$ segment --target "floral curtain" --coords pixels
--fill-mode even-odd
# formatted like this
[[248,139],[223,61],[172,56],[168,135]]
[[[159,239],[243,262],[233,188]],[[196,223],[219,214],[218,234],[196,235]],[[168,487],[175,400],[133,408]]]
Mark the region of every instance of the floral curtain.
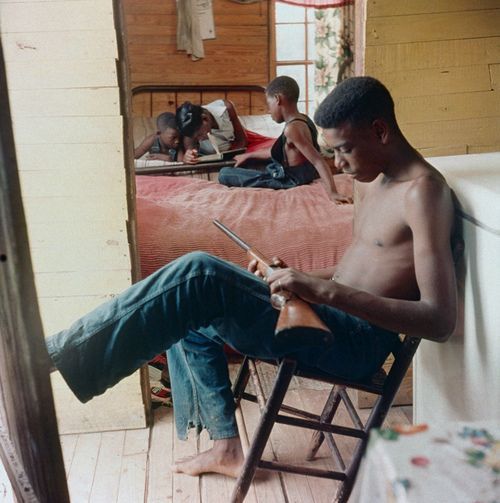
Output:
[[354,49],[353,45],[354,25],[354,8],[352,4],[339,8],[315,10],[316,33],[315,40],[316,50],[315,73],[315,100],[318,105],[333,88],[336,84],[348,77],[354,75]]

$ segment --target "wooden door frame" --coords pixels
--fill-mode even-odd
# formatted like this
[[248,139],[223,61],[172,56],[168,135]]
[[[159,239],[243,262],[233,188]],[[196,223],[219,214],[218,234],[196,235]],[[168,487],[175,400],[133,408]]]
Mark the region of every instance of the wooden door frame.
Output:
[[19,502],[47,502],[70,503],[49,374],[51,365],[45,344],[34,279],[19,179],[10,111],[2,44],[0,39],[0,154],[0,359],[1,413],[0,455],[12,485],[13,490]]
[[[123,123],[124,162],[126,177],[128,220],[127,225],[131,263],[131,274],[133,284],[142,278],[137,242],[137,220],[135,175],[132,119],[132,95],[130,73],[127,48],[128,46],[125,17],[122,0],[113,0],[113,9],[118,53],[117,68],[117,73],[120,98],[120,107]],[[152,425],[153,419],[148,366],[144,365],[140,370],[140,384],[145,413],[146,422],[148,426]]]

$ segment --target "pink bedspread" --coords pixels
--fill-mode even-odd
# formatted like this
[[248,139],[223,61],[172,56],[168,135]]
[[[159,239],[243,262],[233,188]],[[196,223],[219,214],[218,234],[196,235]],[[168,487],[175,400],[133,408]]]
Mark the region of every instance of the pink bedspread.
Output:
[[[339,260],[351,242],[353,205],[338,206],[329,200],[320,182],[285,190],[229,188],[210,181],[184,177],[150,176],[136,176],[137,190],[138,242],[143,277],[150,274],[165,264],[190,251],[202,250],[221,257],[243,266],[247,265],[247,258],[242,250],[211,223],[215,217],[236,232],[240,237],[270,257],[279,256],[289,265],[305,271],[335,265]],[[347,194],[352,194],[352,179],[347,175],[337,175],[335,179],[338,191]]]

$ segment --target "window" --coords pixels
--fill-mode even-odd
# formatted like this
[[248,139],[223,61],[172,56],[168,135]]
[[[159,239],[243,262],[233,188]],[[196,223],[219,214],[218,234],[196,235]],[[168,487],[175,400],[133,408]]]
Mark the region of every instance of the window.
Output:
[[315,9],[291,5],[274,1],[274,37],[275,59],[274,63],[276,76],[287,75],[295,79],[298,83],[301,90],[298,107],[300,111],[310,116],[314,115],[314,101],[315,19]]

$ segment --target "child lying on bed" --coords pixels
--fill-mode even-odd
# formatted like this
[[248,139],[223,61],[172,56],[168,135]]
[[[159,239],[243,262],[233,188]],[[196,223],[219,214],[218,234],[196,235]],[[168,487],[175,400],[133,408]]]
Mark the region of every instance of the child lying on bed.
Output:
[[146,137],[134,151],[134,158],[137,159],[149,152],[148,159],[156,160],[173,161],[183,160],[183,153],[181,136],[177,126],[175,114],[168,112],[164,112],[157,117],[157,132]]
[[[310,118],[298,111],[297,104],[299,96],[299,86],[295,80],[287,76],[280,76],[273,80],[266,88],[266,100],[273,120],[279,123],[285,122],[285,127],[282,134],[271,147],[242,154],[235,156],[236,163],[234,167],[223,168],[219,173],[219,183],[233,187],[259,187],[277,189],[285,189],[307,184],[320,177],[331,199],[338,203],[352,202],[350,198],[337,193],[329,164],[321,154],[317,139],[317,130]],[[241,167],[250,164],[254,165],[257,161],[265,162],[265,171]]]
[[232,101],[220,99],[206,105],[200,106],[187,101],[177,108],[176,113],[177,125],[184,139],[183,141],[185,150],[184,161],[188,163],[197,163],[199,155],[213,154],[216,152],[213,143],[214,142],[220,152],[238,148],[246,147],[247,141],[244,129],[239,119]]

